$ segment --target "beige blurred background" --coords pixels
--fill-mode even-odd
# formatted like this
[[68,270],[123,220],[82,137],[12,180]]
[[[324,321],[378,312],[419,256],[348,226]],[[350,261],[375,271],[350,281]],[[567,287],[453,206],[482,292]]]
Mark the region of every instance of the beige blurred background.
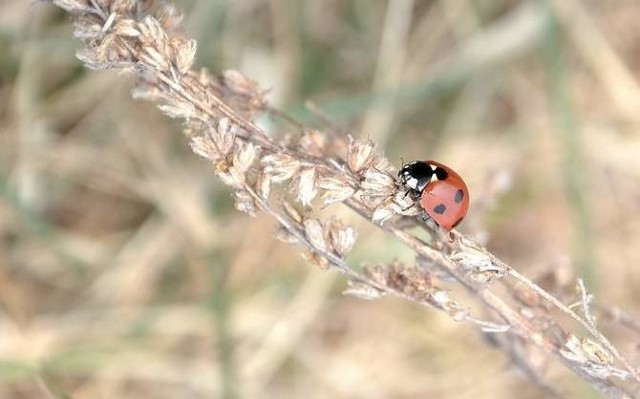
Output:
[[[234,210],[229,191],[215,179],[207,164],[190,152],[177,124],[146,103],[130,99],[131,80],[112,72],[85,70],[74,56],[77,47],[68,17],[50,5],[21,0],[1,0],[0,13],[0,398],[538,398],[546,395],[471,326],[455,323],[446,316],[392,298],[373,302],[342,296],[345,278],[309,267],[298,251],[274,239],[274,225],[264,217],[253,219]],[[215,70],[237,68],[270,89],[271,102],[307,124],[323,127],[304,105],[309,100],[331,120],[357,136],[375,139],[392,161],[435,158],[455,168],[466,178],[473,197],[471,212],[459,229],[484,241],[497,255],[532,278],[550,273],[570,286],[575,276],[584,276],[602,306],[619,306],[640,317],[640,3],[635,0],[604,1],[428,0],[226,0],[179,0],[187,33],[198,40],[198,65]],[[343,212],[344,217],[362,229],[351,263],[412,260],[407,249]],[[581,381],[553,362],[542,367],[545,381],[569,397],[597,397]],[[638,362],[638,334],[603,319],[602,328],[632,361]]]

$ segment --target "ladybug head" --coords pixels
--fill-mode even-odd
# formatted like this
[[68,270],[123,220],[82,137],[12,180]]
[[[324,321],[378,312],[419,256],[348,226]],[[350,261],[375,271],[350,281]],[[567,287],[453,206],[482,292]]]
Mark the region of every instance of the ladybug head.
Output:
[[398,173],[398,176],[402,184],[409,189],[418,192],[422,192],[425,187],[433,177],[434,171],[428,163],[420,161],[413,161],[415,162],[408,163],[403,166]]

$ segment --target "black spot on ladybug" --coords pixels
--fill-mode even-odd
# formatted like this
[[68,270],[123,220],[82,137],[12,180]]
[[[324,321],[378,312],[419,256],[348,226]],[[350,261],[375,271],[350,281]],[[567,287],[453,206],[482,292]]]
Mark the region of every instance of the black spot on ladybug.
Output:
[[446,180],[448,177],[448,173],[445,169],[440,167],[436,167],[434,171],[434,173],[436,176],[438,180]]
[[436,214],[444,214],[446,211],[446,207],[445,205],[441,203],[434,207],[433,210]]
[[464,196],[464,194],[463,190],[459,189],[458,189],[455,194],[454,199],[455,203],[459,203],[463,200]]

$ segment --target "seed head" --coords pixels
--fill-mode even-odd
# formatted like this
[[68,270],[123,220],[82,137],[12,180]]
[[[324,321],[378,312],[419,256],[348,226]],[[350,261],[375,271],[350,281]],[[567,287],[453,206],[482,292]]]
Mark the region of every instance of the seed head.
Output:
[[357,174],[370,167],[373,162],[373,156],[376,145],[371,141],[364,142],[353,139],[350,135],[347,151],[347,163],[351,171]]
[[310,168],[303,170],[299,177],[298,184],[298,193],[297,191],[298,198],[301,204],[305,206],[310,206],[312,201],[317,194],[317,174],[315,168]]

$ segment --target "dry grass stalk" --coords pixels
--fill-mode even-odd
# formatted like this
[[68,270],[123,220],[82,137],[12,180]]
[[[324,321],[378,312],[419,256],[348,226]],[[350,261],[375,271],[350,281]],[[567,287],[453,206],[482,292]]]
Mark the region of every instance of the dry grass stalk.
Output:
[[[85,43],[78,56],[90,69],[121,69],[136,79],[135,97],[154,101],[167,116],[184,120],[186,133],[194,152],[210,161],[218,177],[233,190],[236,208],[251,215],[263,212],[279,223],[279,239],[304,247],[311,262],[324,269],[335,269],[351,278],[346,293],[369,299],[392,295],[445,312],[454,320],[471,322],[496,337],[496,341],[524,369],[532,369],[527,375],[540,375],[540,368],[522,349],[535,347],[554,357],[605,395],[611,397],[631,397],[621,379],[636,386],[640,381],[637,371],[599,331],[590,310],[591,297],[581,280],[577,292],[580,314],[499,260],[472,239],[455,232],[447,236],[430,227],[434,239],[429,244],[407,231],[407,220],[415,222],[416,209],[407,208],[407,200],[397,185],[393,168],[374,143],[336,136],[299,126],[300,133],[296,138],[274,139],[252,122],[254,116],[269,109],[262,90],[252,81],[235,71],[227,71],[218,76],[192,69],[197,43],[183,36],[179,27],[180,15],[170,3],[153,10],[149,0],[50,0],[53,4],[67,11],[75,22],[75,35]],[[318,219],[310,216],[313,207],[325,207],[337,203],[342,203],[414,250],[417,256],[417,266],[409,267],[399,262],[384,266],[367,266],[360,272],[345,262],[345,258],[356,242],[356,230],[334,219]],[[498,321],[486,321],[474,316],[453,294],[436,285],[442,275],[464,288]],[[564,326],[550,312],[551,307],[561,311],[587,330],[590,336],[586,337]],[[513,295],[500,295],[491,290],[496,283],[506,286]],[[277,184],[284,184],[289,190],[274,190]]]

